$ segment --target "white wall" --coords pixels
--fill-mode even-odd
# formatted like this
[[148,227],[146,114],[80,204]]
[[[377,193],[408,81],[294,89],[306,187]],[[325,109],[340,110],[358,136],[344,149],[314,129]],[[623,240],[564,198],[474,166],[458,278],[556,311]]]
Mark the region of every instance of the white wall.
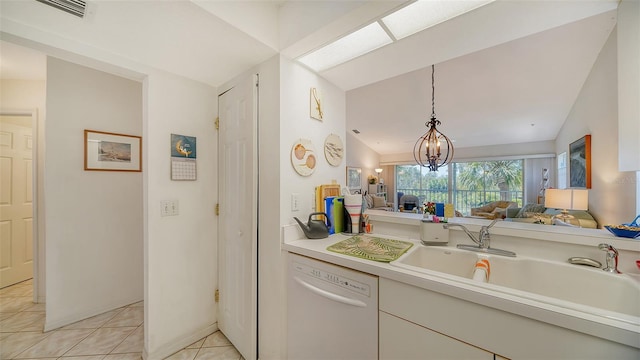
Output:
[[[619,157],[619,166],[622,171],[640,171],[640,101],[637,101],[640,97],[640,58],[640,2],[636,0],[621,0],[618,7],[617,43],[618,49],[618,93],[619,125],[618,131],[619,141],[618,147],[620,152]],[[640,212],[640,205],[636,212]]]
[[[344,186],[345,180],[345,160],[337,167],[329,165],[324,156],[324,142],[329,133],[338,134],[345,144],[345,93],[319,76],[283,57],[278,57],[265,63],[261,72],[260,147],[260,206],[259,261],[260,265],[259,316],[260,359],[286,359],[286,252],[281,251],[281,226],[295,223],[293,216],[306,220],[312,209],[314,189],[317,185],[330,184],[333,179]],[[310,139],[316,147],[318,161],[315,172],[310,176],[304,177],[297,174],[291,164],[290,156],[291,148],[299,138]],[[324,107],[324,122],[309,117],[310,87],[316,87],[321,91]],[[265,95],[265,91],[279,91],[279,115],[273,104],[266,109],[263,101],[275,99],[273,93]],[[300,194],[300,211],[293,212],[290,207],[292,193]],[[274,207],[279,214],[279,221],[270,223],[273,218]],[[273,134],[274,128],[278,128],[279,134]],[[267,169],[272,163],[274,169]],[[275,138],[267,140],[268,135]],[[273,198],[278,193],[280,198]]]
[[[214,301],[214,292],[218,285],[217,258],[217,235],[218,227],[215,209],[217,198],[218,139],[214,124],[217,113],[217,90],[209,86],[166,73],[151,71],[145,83],[144,150],[144,199],[145,229],[144,238],[146,271],[144,275],[145,285],[145,359],[162,359],[187,346],[217,329],[216,305]],[[197,137],[197,181],[170,181],[170,137],[171,133]],[[179,216],[160,217],[160,200],[179,200]]]
[[592,178],[592,187],[589,193],[589,210],[594,216],[600,225],[628,222],[634,219],[636,214],[636,176],[634,172],[618,172],[618,119],[617,84],[617,60],[616,31],[614,30],[609,37],[582,88],[566,121],[556,139],[556,149],[558,153],[567,151],[570,143],[579,139],[587,134],[591,134]]
[[[215,88],[150,68],[125,58],[77,43],[46,32],[33,32],[18,28],[14,34],[3,33],[3,38],[63,59],[134,79],[144,79],[143,120],[140,133],[143,137],[143,172],[140,176],[143,188],[144,220],[141,227],[144,231],[144,257],[145,341],[144,357],[151,360],[164,358],[215,330],[217,326],[216,308],[213,297],[217,282],[217,221],[214,210],[217,199],[217,137],[213,125],[217,112],[217,92]],[[169,180],[170,133],[198,136],[198,180],[194,182],[173,182]],[[174,199],[180,202],[180,216],[160,218],[160,199]],[[47,290],[76,292],[82,291],[83,283],[67,282],[63,288],[58,284],[47,284]],[[74,244],[57,244],[55,254],[78,251]],[[118,120],[110,117],[98,124],[112,129],[111,122]],[[56,183],[62,182],[64,178],[47,174]],[[81,101],[82,97],[68,97],[68,102]],[[47,264],[47,276],[54,269]],[[83,224],[70,223],[70,229]],[[84,251],[93,252],[93,247],[85,247]],[[82,156],[81,150],[71,156]],[[96,117],[84,120],[92,123]],[[76,266],[74,271],[84,268]],[[114,195],[106,192],[105,197]]]
[[[474,161],[480,159],[484,160],[493,159],[524,158],[532,156],[536,157],[542,154],[553,154],[555,151],[555,141],[546,141],[500,145],[493,145],[487,146],[458,148],[454,146],[455,150],[454,159],[455,162],[461,162]],[[381,155],[379,160],[384,164],[414,164],[415,160],[411,152],[406,153]],[[415,140],[421,135],[417,134]],[[411,148],[407,150],[412,150],[412,146]]]
[[35,201],[37,216],[37,237],[32,240],[37,243],[37,252],[38,258],[33,260],[37,262],[34,285],[35,289],[34,295],[37,296],[36,301],[41,303],[45,302],[45,245],[44,241],[45,237],[44,220],[44,153],[45,149],[44,145],[45,129],[46,82],[43,80],[5,80],[0,81],[0,103],[3,111],[25,111],[30,112],[35,111],[37,117],[35,133],[37,142],[36,147],[37,154],[36,183],[36,201]]
[[284,321],[286,317],[285,297],[286,285],[284,275],[286,268],[286,264],[284,255],[280,248],[280,195],[282,190],[280,174],[281,168],[288,165],[273,159],[280,159],[280,138],[281,134],[280,125],[280,56],[276,56],[259,66],[260,89],[259,102],[259,227],[258,239],[259,243],[258,266],[259,275],[258,314],[258,336],[259,358],[264,359],[274,359],[283,358],[286,353],[286,329]]
[[361,168],[361,187],[363,191],[368,191],[368,176],[372,175],[376,177],[375,168],[380,167],[380,155],[361,141],[350,130],[346,136],[346,146],[347,150],[346,159],[346,166],[353,167],[357,167]]
[[142,174],[137,172],[83,171],[84,129],[88,129],[134,135],[142,135],[142,84],[112,75],[49,57],[47,63],[47,118],[44,190],[46,198],[45,208],[47,293],[45,330],[54,328],[131,303],[142,300],[143,291],[142,202]]

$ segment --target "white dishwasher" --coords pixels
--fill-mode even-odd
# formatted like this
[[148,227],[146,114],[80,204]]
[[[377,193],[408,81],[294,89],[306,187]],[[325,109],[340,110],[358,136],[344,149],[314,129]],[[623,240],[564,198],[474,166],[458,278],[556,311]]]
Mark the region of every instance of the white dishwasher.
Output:
[[326,360],[343,359],[347,360],[362,359],[370,360],[378,358],[378,277],[295,254],[289,253],[287,321],[287,347],[289,360]]

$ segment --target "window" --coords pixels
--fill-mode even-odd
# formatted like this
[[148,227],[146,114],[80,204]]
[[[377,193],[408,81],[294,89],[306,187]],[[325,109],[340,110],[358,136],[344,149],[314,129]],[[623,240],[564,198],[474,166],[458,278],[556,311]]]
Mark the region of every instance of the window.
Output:
[[449,185],[448,174],[449,172],[447,167],[441,168],[436,172],[431,172],[426,168],[416,165],[400,165],[396,167],[396,186],[399,200],[402,195],[415,195],[419,198],[419,207],[426,201],[449,203]]
[[421,204],[427,201],[449,203],[453,203],[456,210],[464,214],[469,214],[471,208],[481,206],[494,201],[503,200],[516,202],[521,207],[523,203],[523,164],[524,160],[503,160],[499,161],[487,161],[460,163],[454,163],[436,172],[429,172],[427,168],[423,168],[417,165],[404,165],[396,167],[396,176],[397,192],[404,194],[410,194],[418,196]]

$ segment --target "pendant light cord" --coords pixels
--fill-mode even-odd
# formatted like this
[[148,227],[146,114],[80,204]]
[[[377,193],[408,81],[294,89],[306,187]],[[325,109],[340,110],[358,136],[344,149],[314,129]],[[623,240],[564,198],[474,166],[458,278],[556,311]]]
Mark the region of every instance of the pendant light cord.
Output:
[[434,78],[434,74],[435,70],[434,67],[435,67],[433,63],[432,66],[432,111],[431,118],[435,118],[436,117],[435,112],[435,93]]

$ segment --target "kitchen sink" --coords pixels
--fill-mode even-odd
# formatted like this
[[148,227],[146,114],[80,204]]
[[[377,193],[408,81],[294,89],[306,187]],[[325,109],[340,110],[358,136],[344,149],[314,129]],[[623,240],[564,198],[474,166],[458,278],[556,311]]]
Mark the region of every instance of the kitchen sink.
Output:
[[391,265],[415,271],[424,272],[434,271],[471,279],[478,259],[477,254],[468,251],[447,247],[433,247],[417,246],[408,253],[404,255],[396,261],[391,262]]
[[601,269],[586,267],[567,263],[522,257],[515,258],[474,253],[456,248],[437,246],[430,247],[418,246],[390,264],[397,267],[433,275],[434,271],[472,280],[476,262],[481,258],[489,259],[491,271],[488,283],[502,287],[532,293],[531,299],[543,300],[539,295],[567,302],[590,306],[633,316],[640,317],[640,282],[624,274],[614,274],[606,272]]
[[489,283],[571,302],[640,317],[640,283],[624,274],[612,274],[596,268],[591,268],[559,262],[540,259],[520,258],[507,258],[494,256],[490,258],[491,272]]

